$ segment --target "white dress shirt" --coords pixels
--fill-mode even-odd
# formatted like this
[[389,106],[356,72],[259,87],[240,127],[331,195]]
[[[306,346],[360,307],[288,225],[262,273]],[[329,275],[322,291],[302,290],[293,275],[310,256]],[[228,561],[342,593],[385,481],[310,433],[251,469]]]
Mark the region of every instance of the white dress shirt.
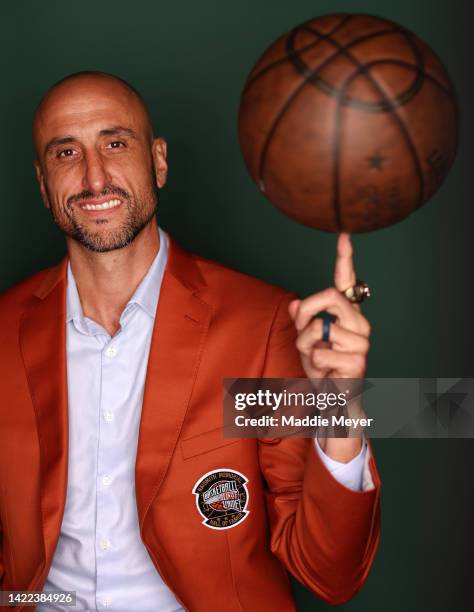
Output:
[[[67,612],[73,610],[110,610],[116,612],[175,612],[184,610],[157,571],[140,537],[135,490],[135,463],[146,371],[155,315],[168,254],[168,236],[160,229],[160,249],[148,271],[122,313],[119,330],[112,338],[103,327],[84,315],[70,264],[68,268],[66,340],[67,360],[69,436],[68,476],[66,502],[60,535],[43,591],[66,590],[76,591],[76,607],[40,606],[41,610]],[[338,481],[351,489],[361,489],[366,448],[348,464],[338,463],[325,455],[316,440],[316,448],[326,466]]]

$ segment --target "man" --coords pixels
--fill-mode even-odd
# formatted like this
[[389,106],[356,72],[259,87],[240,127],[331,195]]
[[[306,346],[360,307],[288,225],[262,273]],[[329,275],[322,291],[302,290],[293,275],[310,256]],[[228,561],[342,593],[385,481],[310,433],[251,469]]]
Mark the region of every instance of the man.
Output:
[[[76,590],[77,602],[73,609],[49,602],[41,609],[138,611],[295,610],[286,570],[328,602],[343,603],[361,588],[370,568],[379,538],[379,480],[370,449],[358,439],[227,439],[222,434],[222,379],[241,377],[364,377],[371,328],[358,307],[340,293],[356,284],[349,236],[339,236],[334,287],[299,301],[290,293],[183,251],[156,223],[157,190],[166,183],[166,141],[154,137],[150,119],[140,94],[120,78],[90,71],[67,77],[48,90],[34,116],[35,166],[43,200],[66,239],[68,255],[57,267],[40,272],[4,293],[0,300],[1,363],[3,374],[0,458],[0,513],[3,545],[0,569],[2,590]],[[241,511],[231,521],[223,519],[216,501],[212,522],[206,512],[222,486],[237,492]],[[313,315],[325,310],[337,316],[329,331]]]

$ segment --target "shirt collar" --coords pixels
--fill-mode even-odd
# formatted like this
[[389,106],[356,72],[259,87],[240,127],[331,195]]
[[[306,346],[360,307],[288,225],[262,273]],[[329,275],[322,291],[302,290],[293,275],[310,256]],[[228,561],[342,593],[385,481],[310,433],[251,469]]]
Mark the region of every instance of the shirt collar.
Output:
[[[129,310],[131,305],[135,304],[141,307],[148,315],[154,319],[158,302],[163,277],[168,257],[169,241],[167,234],[159,226],[160,245],[159,250],[148,270],[145,276],[140,283],[124,309],[122,314]],[[84,317],[76,283],[73,275],[71,266],[69,260],[67,272],[66,311],[66,323],[72,320],[84,322]]]

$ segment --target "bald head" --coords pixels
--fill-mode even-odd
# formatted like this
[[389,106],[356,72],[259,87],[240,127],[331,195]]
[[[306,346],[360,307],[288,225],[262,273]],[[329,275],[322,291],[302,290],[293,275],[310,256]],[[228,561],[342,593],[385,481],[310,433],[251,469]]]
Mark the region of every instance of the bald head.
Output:
[[120,78],[104,73],[87,72],[72,75],[58,82],[45,94],[34,115],[33,134],[37,157],[34,163],[44,204],[51,212],[54,221],[67,237],[69,249],[84,248],[99,252],[118,249],[128,245],[147,227],[151,227],[158,200],[157,190],[165,185],[167,173],[166,144],[164,138],[154,138],[149,114],[141,96],[134,88]]
[[122,78],[107,73],[92,71],[86,71],[72,74],[63,78],[52,86],[45,94],[37,106],[33,118],[33,140],[39,160],[43,154],[45,126],[70,118],[73,122],[73,117],[87,119],[87,110],[101,110],[111,112],[115,111],[123,115],[128,115],[137,128],[143,131],[143,135],[151,142],[153,138],[153,128],[149,113],[142,96],[136,89]]

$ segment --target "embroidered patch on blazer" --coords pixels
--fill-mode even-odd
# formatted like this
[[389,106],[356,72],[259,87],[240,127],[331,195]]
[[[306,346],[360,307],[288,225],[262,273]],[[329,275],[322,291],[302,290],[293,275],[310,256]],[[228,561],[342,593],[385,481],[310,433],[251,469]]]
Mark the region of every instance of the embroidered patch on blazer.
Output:
[[228,529],[234,527],[248,516],[249,512],[246,508],[248,504],[249,494],[246,485],[248,481],[244,475],[239,472],[225,468],[221,468],[209,472],[202,476],[196,483],[192,491],[195,495],[197,508],[203,519],[202,524],[212,529]]

